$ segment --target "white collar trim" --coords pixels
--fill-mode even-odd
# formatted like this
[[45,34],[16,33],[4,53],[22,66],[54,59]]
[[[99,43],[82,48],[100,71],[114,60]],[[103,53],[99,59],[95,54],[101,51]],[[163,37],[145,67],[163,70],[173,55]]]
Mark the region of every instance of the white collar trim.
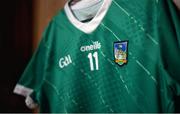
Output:
[[69,20],[75,27],[84,32],[88,34],[88,33],[92,33],[99,25],[103,19],[107,12],[111,4],[112,0],[104,0],[101,7],[94,18],[89,22],[87,23],[83,23],[76,19],[76,18],[73,14],[69,6],[69,3],[68,2],[66,3],[64,8],[65,10],[65,12]]

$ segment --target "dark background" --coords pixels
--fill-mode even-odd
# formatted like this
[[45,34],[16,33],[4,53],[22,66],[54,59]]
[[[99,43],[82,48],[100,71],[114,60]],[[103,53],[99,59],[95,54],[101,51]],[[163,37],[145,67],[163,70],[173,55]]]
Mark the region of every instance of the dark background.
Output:
[[30,110],[26,108],[23,97],[13,94],[13,89],[20,77],[31,56],[32,52],[32,0],[2,0],[0,4],[0,112],[30,112]]
[[63,7],[66,0],[2,0],[0,4],[0,112],[32,112],[26,106],[24,101],[24,97],[13,94],[13,90],[20,77],[28,63],[41,38],[41,35],[44,29],[53,16]]

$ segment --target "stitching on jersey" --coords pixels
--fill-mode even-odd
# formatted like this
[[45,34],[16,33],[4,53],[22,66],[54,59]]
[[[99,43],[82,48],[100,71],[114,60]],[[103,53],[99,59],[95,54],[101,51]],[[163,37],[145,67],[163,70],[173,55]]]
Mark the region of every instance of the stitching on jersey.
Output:
[[[106,108],[108,108],[112,113],[115,112],[105,101],[101,92],[100,88],[99,88],[97,83],[93,80],[89,74],[85,73],[83,69],[80,69],[80,72],[89,78],[96,87],[98,89],[98,93],[100,97],[102,104],[104,104]],[[76,66],[75,62],[74,64],[73,62],[73,66]]]
[[[59,92],[56,86],[50,82],[48,80],[44,79],[44,82],[51,86],[55,91],[57,95],[58,97],[59,95],[58,99],[60,96],[60,100],[62,100],[64,102],[65,101],[62,97],[62,95],[61,97]],[[67,112],[65,105],[64,104],[64,110],[66,114]]]
[[[149,76],[149,74],[153,74],[142,63],[139,62],[139,60],[138,60],[135,57],[133,57],[136,61],[137,64],[147,73],[148,76]],[[106,28],[107,30],[110,31],[115,37],[118,41],[121,41],[121,39],[117,37],[117,35],[108,27],[105,24],[102,23],[101,25],[102,25],[102,27]],[[154,81],[156,85],[157,84],[157,80],[152,75],[150,75],[150,77]],[[132,55],[132,52],[131,51],[129,51],[130,55]],[[138,63],[140,63],[140,64],[138,64]],[[138,61],[138,63],[137,62]]]
[[131,14],[127,12],[129,11],[127,11],[123,8],[114,0],[112,0],[114,4],[115,2],[116,6],[118,6],[130,19],[135,20],[133,22],[137,25],[140,30],[145,33],[148,38],[156,45],[160,45],[159,44],[149,33],[146,33],[145,29],[140,23],[138,26],[137,22],[139,22],[135,19],[136,18],[129,15]]
[[[127,92],[130,96],[132,96],[132,98],[140,110],[143,112],[141,108],[138,104],[135,99],[135,96],[132,95],[128,87],[126,84],[126,83],[123,78],[121,74],[120,76],[120,80],[122,81],[125,88]],[[119,74],[120,74],[118,69],[116,65],[111,61],[112,60],[106,57],[106,56],[100,49],[101,54],[104,55],[105,55],[104,58],[107,58],[108,63],[109,61],[114,67],[115,65],[115,69],[118,73]]]
[[138,65],[143,69],[144,69],[145,72],[150,76],[153,81],[157,84],[157,82],[155,78],[153,78],[155,77],[151,75],[150,71],[146,69],[144,65],[143,65],[137,60],[135,60]]
[[[128,87],[126,84],[126,83],[123,79],[122,75],[120,75],[120,80],[122,81],[125,88],[127,92],[130,96],[132,96],[132,98],[140,110],[143,112],[141,108],[137,103],[135,99],[135,96],[132,95]],[[116,65],[112,62],[112,60],[105,55],[102,51],[101,49],[100,51],[104,58],[106,58],[108,62],[112,64],[114,67],[115,65],[115,69],[118,73],[119,74],[120,74],[118,69]],[[111,31],[113,30],[107,29],[109,30],[114,34],[112,35],[118,36],[116,34]],[[93,42],[92,39],[91,42]],[[117,36],[116,38],[118,38]]]
[[[133,56],[134,57],[132,57],[141,68],[144,69],[144,70],[152,79],[156,84],[158,84],[157,80],[156,80],[149,70],[147,68],[146,69],[144,65],[142,65],[142,64],[139,60],[135,59],[137,58]],[[130,52],[129,54],[132,56],[132,53]]]
[[[146,68],[142,65],[143,64],[139,62],[136,58],[136,57],[133,56],[132,58],[135,60],[136,60],[136,62],[142,69],[146,71],[147,74],[147,70],[150,74],[151,75],[147,75],[150,76],[150,77],[154,82],[157,86],[158,85],[157,80],[153,77],[155,76],[152,76],[149,70],[146,69],[148,68]],[[117,36],[112,30],[102,23],[101,25],[112,33],[115,37],[117,39],[120,41],[121,41]],[[127,85],[125,85],[126,90],[129,92],[130,92],[128,88],[127,89]],[[132,52],[130,52],[129,53],[132,57]],[[132,97],[135,102],[134,96],[132,96]],[[141,107],[137,105],[139,108],[140,110],[141,108]],[[120,77],[122,81],[122,77],[120,75]],[[101,55],[106,55],[104,53]],[[139,65],[137,62],[137,61],[140,63]],[[116,70],[119,72],[119,71],[117,68]]]

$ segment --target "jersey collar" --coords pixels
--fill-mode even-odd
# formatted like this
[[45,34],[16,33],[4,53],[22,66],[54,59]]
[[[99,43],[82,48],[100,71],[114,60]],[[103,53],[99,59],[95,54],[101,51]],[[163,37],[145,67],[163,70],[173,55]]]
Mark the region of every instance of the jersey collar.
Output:
[[92,33],[99,25],[103,19],[107,12],[111,4],[112,0],[104,0],[102,4],[102,5],[98,11],[96,15],[91,21],[87,23],[83,23],[77,19],[74,15],[71,10],[68,2],[66,3],[64,8],[65,10],[65,12],[69,20],[75,27],[83,32],[89,34],[87,33]]

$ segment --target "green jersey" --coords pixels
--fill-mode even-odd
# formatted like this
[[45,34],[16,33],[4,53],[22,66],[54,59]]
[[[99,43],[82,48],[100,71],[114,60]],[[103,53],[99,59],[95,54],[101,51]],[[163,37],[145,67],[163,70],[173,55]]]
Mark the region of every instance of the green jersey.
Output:
[[171,0],[134,0],[130,1],[126,0],[104,0],[101,4],[95,16],[89,20],[84,22],[78,20],[68,3],[66,4],[64,9],[57,14],[52,20],[44,32],[41,41],[37,50],[34,54],[22,77],[16,86],[14,92],[26,96],[26,103],[31,109],[39,104],[40,112],[64,112],[62,113],[75,112],[107,112],[111,113],[120,112],[174,112],[176,107],[174,97],[176,96],[180,96],[180,59],[180,19],[178,11]]

